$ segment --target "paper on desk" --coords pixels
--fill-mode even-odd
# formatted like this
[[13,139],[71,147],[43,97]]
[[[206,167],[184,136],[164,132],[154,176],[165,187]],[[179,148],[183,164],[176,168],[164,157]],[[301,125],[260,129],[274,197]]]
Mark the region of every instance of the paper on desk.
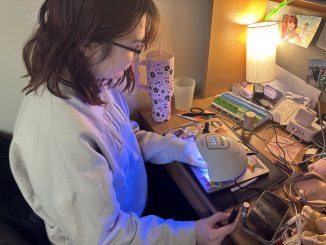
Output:
[[314,98],[318,98],[321,92],[321,91],[302,80],[298,78],[296,79],[288,79],[284,80],[276,79],[269,83],[267,84],[270,86],[274,88],[284,94],[287,92],[291,92],[297,94],[305,96],[308,96],[312,101],[309,106],[309,108],[315,108],[317,102]]
[[[294,162],[295,157],[296,157],[300,150],[302,146],[300,143],[296,142],[294,142],[294,139],[286,137],[280,136],[278,134],[277,139],[277,140],[280,146],[281,146],[285,153],[285,159],[290,162]],[[266,148],[264,149],[268,151],[270,150],[274,155],[278,156],[283,157],[283,152],[275,142],[276,142],[276,136],[274,136],[272,140],[267,145],[268,149]]]

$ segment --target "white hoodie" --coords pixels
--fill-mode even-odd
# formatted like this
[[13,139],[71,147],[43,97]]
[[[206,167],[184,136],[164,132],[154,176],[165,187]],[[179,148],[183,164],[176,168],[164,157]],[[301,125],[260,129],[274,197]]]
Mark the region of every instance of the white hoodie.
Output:
[[135,122],[129,121],[129,113],[127,104],[119,90],[114,88],[102,90],[101,97],[107,104],[106,106],[92,106],[85,103],[73,96],[65,100],[53,95],[44,87],[37,93],[31,93],[25,97],[16,122],[13,139],[10,150],[10,161],[12,172],[24,197],[35,212],[44,220],[50,241],[55,244],[74,244],[78,245],[109,244],[196,244],[194,221],[187,222],[170,220],[164,220],[155,216],[140,217],[145,207],[147,196],[147,180],[144,161],[148,161],[156,163],[166,163],[176,160],[181,160],[185,147],[185,143],[170,134],[163,137],[157,134],[140,130]]

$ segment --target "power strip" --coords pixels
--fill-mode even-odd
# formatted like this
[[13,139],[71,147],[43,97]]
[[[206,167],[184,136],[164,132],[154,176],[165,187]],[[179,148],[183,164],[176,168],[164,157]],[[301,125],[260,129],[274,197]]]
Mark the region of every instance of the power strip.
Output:
[[291,119],[286,128],[286,130],[290,133],[307,142],[310,142],[312,139],[320,129],[320,126],[314,122],[310,125],[307,127],[299,123],[294,119]]

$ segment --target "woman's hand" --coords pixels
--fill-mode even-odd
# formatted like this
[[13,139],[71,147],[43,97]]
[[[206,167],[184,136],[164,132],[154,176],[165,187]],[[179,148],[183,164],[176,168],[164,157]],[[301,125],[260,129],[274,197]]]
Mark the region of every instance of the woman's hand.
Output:
[[196,239],[197,245],[214,245],[221,244],[221,243],[225,236],[229,234],[236,228],[238,219],[232,223],[221,227],[216,227],[216,223],[217,223],[228,218],[230,214],[228,213],[227,213],[218,212],[213,215],[207,218],[196,221],[195,226]]
[[196,143],[192,141],[188,141],[190,142],[187,142],[185,150],[183,156],[182,162],[199,167],[204,168],[206,168],[207,167],[205,162],[202,157],[199,151],[198,150]]
[[325,177],[326,177],[326,158],[321,158],[323,159],[320,159],[313,163],[308,166],[309,171],[314,171]]

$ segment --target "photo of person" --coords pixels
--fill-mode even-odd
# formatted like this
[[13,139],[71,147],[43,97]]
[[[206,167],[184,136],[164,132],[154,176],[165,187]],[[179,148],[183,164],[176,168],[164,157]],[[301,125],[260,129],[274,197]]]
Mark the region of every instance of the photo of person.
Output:
[[319,100],[326,101],[326,60],[322,59],[310,59],[309,62],[308,70],[307,79],[306,78],[307,83],[317,88],[322,92]]
[[307,36],[307,34],[309,27],[309,23],[308,22],[306,23],[305,24],[302,31],[299,33],[300,40],[305,40]]
[[282,36],[281,34],[282,39],[290,43],[299,45],[305,48],[307,48],[311,42],[317,30],[322,18],[320,17],[311,16],[303,15],[283,15],[282,28]]
[[297,17],[294,15],[285,15],[283,16],[282,29],[282,40],[286,40],[291,43],[297,43],[298,39],[299,39],[299,35],[296,31],[298,22]]

